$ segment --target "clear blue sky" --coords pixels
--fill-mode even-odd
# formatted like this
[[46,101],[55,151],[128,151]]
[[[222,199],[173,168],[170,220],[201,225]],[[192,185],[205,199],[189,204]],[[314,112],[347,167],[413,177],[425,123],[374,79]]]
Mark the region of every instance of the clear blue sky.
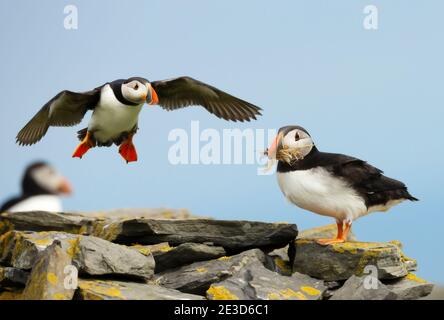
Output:
[[[256,176],[256,166],[171,166],[166,158],[171,143],[166,139],[172,128],[189,128],[191,120],[199,120],[202,128],[276,128],[289,124],[298,124],[308,128],[321,150],[350,154],[366,160],[385,171],[387,175],[403,180],[420,202],[403,204],[386,213],[376,213],[356,221],[354,228],[360,239],[368,241],[401,240],[405,245],[407,254],[419,259],[419,275],[433,281],[444,282],[441,232],[444,222],[442,201],[443,161],[443,105],[444,44],[442,40],[444,3],[439,1],[295,1],[115,1],[0,1],[0,88],[0,134],[2,153],[0,196],[2,200],[18,192],[21,173],[26,164],[36,159],[47,159],[71,179],[76,191],[73,197],[65,200],[66,208],[72,210],[97,210],[124,207],[160,207],[189,208],[193,213],[224,219],[244,219],[294,222],[302,229],[330,223],[330,219],[305,212],[286,203],[273,176]],[[75,132],[84,126],[51,129],[41,144],[26,148],[16,146],[14,139],[16,133],[44,103],[62,89],[87,90],[110,80],[137,75],[153,80],[188,75],[210,83],[263,107],[265,115],[252,124],[225,123],[197,108],[168,113],[158,108],[145,108],[141,115],[139,132],[135,140],[140,159],[137,164],[125,165],[114,147],[93,150],[82,160],[70,159],[77,142]],[[365,31],[362,26],[364,5],[373,4],[379,8],[379,31]],[[79,30],[68,31],[63,28],[63,7],[68,4],[77,5],[79,12]]]

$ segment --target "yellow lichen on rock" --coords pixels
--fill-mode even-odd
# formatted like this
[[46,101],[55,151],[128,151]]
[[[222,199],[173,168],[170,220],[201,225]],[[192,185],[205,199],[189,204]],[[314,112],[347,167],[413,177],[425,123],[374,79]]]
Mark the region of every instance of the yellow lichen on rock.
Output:
[[9,291],[5,291],[0,293],[0,301],[3,300],[21,300],[22,296],[22,294],[21,292]]
[[210,299],[215,300],[239,300],[239,299],[235,294],[231,293],[228,289],[223,286],[211,286],[207,291],[207,295]]
[[82,294],[89,299],[97,300],[101,300],[100,295],[106,296],[108,297],[122,299],[126,299],[122,294],[120,289],[115,286],[110,286],[108,283],[96,280],[98,281],[79,281],[79,287],[82,291]]
[[53,296],[53,300],[67,300],[67,299],[66,295],[65,295],[61,293],[55,293]]
[[80,240],[80,236],[75,239],[68,239],[67,241],[69,244],[70,245],[66,251],[68,255],[72,258],[74,258],[76,254],[80,252],[79,245]]
[[281,300],[281,298],[279,294],[277,293],[271,292],[273,293],[269,293],[267,296],[268,300]]
[[312,296],[316,296],[321,294],[321,291],[313,287],[309,286],[303,286],[299,289],[307,294]]
[[287,300],[292,298],[296,298],[299,300],[307,300],[307,297],[302,293],[298,291],[298,292],[295,291],[289,288],[279,291],[279,293],[282,297],[282,298]]
[[279,257],[275,257],[274,260],[275,264],[281,272],[281,273],[286,274],[291,274],[291,269],[287,262],[283,260],[283,259]]
[[427,281],[423,279],[418,277],[414,274],[412,273],[408,273],[410,274],[407,274],[405,278],[409,280],[421,283],[427,283]]
[[219,258],[216,260],[222,261],[226,261],[231,259],[231,257],[227,256],[223,256]]
[[51,272],[50,271],[47,275],[47,279],[50,284],[54,286],[57,285],[58,281],[58,279],[57,275]]
[[209,271],[205,268],[196,268],[196,271],[200,273],[204,273]]

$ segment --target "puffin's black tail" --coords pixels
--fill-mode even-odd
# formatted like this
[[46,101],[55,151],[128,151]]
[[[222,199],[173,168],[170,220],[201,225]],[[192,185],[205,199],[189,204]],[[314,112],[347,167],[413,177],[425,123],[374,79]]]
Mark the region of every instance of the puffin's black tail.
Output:
[[83,141],[85,138],[86,137],[88,128],[85,128],[77,132],[77,136],[80,141]]
[[418,201],[420,200],[416,198],[411,195],[407,192],[408,196],[407,199],[411,201]]

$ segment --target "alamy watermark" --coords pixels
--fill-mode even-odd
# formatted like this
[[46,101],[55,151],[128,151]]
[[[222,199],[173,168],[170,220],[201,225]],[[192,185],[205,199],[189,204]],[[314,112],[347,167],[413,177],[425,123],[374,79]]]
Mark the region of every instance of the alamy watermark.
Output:
[[78,28],[78,8],[74,5],[66,5],[64,8],[63,12],[65,15],[63,22],[63,25],[66,30],[77,30]]
[[379,15],[378,17],[379,12],[377,7],[374,5],[368,5],[364,7],[363,12],[365,15],[363,22],[363,26],[365,30],[378,30],[379,20]]
[[177,128],[170,131],[168,135],[168,141],[173,143],[170,147],[168,153],[168,160],[171,165],[254,165],[258,166],[257,175],[266,175],[271,173],[265,172],[260,168],[266,165],[267,159],[264,155],[265,150],[277,133],[277,129],[259,129],[247,128],[242,130],[237,128],[231,129],[224,129],[221,131],[211,128],[206,128],[201,130],[199,121],[192,121],[188,131],[182,128]]

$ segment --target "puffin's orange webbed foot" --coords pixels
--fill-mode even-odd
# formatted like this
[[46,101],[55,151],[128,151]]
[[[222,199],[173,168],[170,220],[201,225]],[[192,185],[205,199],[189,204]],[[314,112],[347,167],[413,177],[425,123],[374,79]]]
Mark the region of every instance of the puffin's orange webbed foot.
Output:
[[325,245],[324,246],[337,243],[341,243],[345,242],[345,239],[335,238],[331,239],[317,239],[316,242],[321,245]]
[[138,157],[137,154],[136,149],[132,141],[133,135],[131,135],[120,145],[119,150],[119,152],[124,159],[125,159],[127,163],[137,161]]
[[336,238],[328,239],[317,239],[316,241],[318,244],[326,246],[327,245],[346,242],[347,237],[351,227],[351,222],[347,223],[345,223],[345,228],[343,222],[337,222],[337,226],[338,230]]
[[78,145],[74,152],[72,156],[74,158],[82,158],[85,153],[91,148],[94,147],[94,144],[90,137],[90,132],[87,132],[86,136],[85,137],[82,142]]

